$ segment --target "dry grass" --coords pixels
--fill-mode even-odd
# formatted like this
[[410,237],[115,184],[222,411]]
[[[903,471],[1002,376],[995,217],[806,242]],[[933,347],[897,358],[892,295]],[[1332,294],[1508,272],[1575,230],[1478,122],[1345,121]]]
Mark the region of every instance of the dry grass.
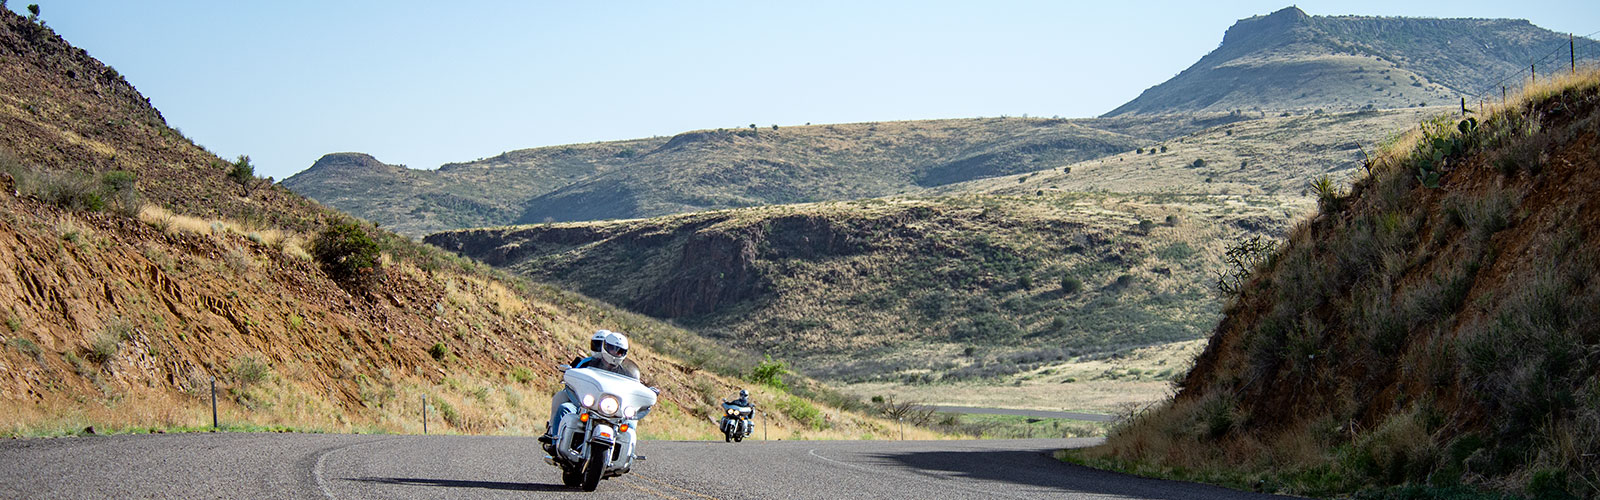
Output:
[[1187,373],[1193,359],[1205,345],[1205,340],[1194,340],[1136,349],[1124,355],[1113,358],[1074,361],[1049,365],[996,380],[918,385],[889,382],[862,383],[842,385],[839,389],[863,399],[880,396],[898,401],[914,401],[931,405],[941,405],[1119,414],[1134,408],[1146,408],[1169,397],[1173,387],[1173,379]]

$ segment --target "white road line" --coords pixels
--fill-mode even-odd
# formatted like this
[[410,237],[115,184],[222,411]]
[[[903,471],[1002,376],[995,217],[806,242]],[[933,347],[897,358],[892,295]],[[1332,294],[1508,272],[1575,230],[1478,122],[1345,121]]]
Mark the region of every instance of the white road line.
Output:
[[312,472],[315,479],[324,497],[330,500],[337,500],[337,498],[331,491],[322,473],[327,456],[333,452],[338,451],[355,446],[386,441],[394,437],[387,438],[348,444],[347,445],[331,448],[320,453]]
[[1024,499],[1028,497],[1015,496],[992,490],[971,488],[962,485],[951,479],[943,478],[937,480],[919,476],[911,476],[900,474],[894,474],[862,466],[828,458],[817,453],[817,449],[810,449],[808,453],[817,458],[836,464],[875,474],[932,483],[942,488],[953,488],[990,497],[1002,497],[1020,499]]

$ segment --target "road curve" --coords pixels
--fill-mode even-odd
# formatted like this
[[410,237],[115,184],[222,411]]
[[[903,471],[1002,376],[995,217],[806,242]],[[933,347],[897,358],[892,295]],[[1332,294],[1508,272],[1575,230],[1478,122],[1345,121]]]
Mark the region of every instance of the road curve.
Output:
[[1095,444],[1095,439],[948,441],[902,441],[644,442],[639,446],[649,459],[626,476],[603,481],[598,491],[588,494],[561,486],[557,469],[544,464],[535,439],[516,437],[261,434],[223,433],[0,440],[0,498],[282,498],[329,499],[521,498],[525,497],[715,499],[776,498],[962,498],[1203,499],[1270,498],[1206,485],[1146,479],[1065,464],[1049,457],[1055,449]]

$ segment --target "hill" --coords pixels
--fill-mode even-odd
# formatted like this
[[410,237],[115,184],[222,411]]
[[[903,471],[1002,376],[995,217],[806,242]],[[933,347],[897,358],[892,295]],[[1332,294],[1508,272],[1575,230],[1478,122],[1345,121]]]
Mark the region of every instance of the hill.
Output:
[[654,317],[668,319],[718,341],[790,361],[812,375],[839,381],[903,380],[920,383],[994,377],[1069,358],[1103,356],[1133,347],[1197,338],[1214,319],[1219,305],[1209,288],[1225,242],[1242,233],[1282,231],[1284,214],[1304,211],[1293,199],[1235,195],[1121,195],[1072,193],[1043,196],[954,196],[928,199],[902,198],[762,207],[620,221],[546,224],[448,232],[428,236],[426,242],[538,279],[558,283]]
[[[527,282],[360,223],[255,177],[246,159],[224,161],[183,137],[122,77],[40,24],[0,8],[0,219],[0,434],[16,436],[197,428],[209,424],[209,387],[219,389],[221,422],[233,429],[286,428],[351,432],[419,432],[422,396],[434,410],[433,432],[540,433],[557,380],[556,365],[572,358],[595,328],[632,332],[648,382],[663,388],[663,403],[644,428],[652,436],[684,438],[709,437],[713,398],[733,392],[758,360],[687,332],[568,292]],[[795,436],[886,434],[888,423],[841,412],[765,385],[754,390],[762,402],[805,411],[773,413],[774,433]],[[822,393],[822,387],[792,376],[788,385],[797,393]]]
[[1539,28],[1524,20],[1488,19],[1441,19],[1355,16],[1309,16],[1294,6],[1270,14],[1241,20],[1227,30],[1219,47],[1173,78],[1143,92],[1139,97],[1105,114],[1109,116],[1198,112],[1383,109],[1458,103],[1463,96],[1474,102],[1477,96],[1498,92],[1496,78],[1527,71],[1529,60],[1568,42],[1568,36]]
[[1600,73],[1593,71],[1536,86],[1507,105],[1470,118],[1440,116],[1385,149],[1349,194],[1329,189],[1320,195],[1320,213],[1294,229],[1284,247],[1262,257],[1237,296],[1229,301],[1207,347],[1169,404],[1139,415],[1083,460],[1141,471],[1214,480],[1261,489],[1330,496],[1365,490],[1398,497],[1465,496],[1471,487],[1537,498],[1594,498],[1600,490],[1600,374],[1600,288],[1594,280],[1600,260],[1600,221],[1595,192],[1600,185]]
[[729,208],[889,196],[967,180],[1039,170],[1103,156],[1244,117],[1223,114],[1157,119],[1142,117],[1072,120],[1029,118],[964,119],[690,131],[671,137],[535,148],[509,152],[486,159],[442,166],[437,170],[417,170],[384,164],[366,155],[343,153],[329,155],[281,184],[298,193],[408,235],[417,236],[444,230],[523,223],[633,218]]

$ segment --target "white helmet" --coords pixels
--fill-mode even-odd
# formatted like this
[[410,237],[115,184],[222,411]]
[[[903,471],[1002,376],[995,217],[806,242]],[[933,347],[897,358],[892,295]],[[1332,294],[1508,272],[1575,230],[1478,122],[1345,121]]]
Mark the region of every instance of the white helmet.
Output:
[[591,338],[590,345],[591,357],[600,357],[603,350],[602,346],[606,337],[613,332],[602,329],[601,330],[597,330]]
[[620,365],[627,355],[629,348],[629,342],[626,336],[618,332],[609,332],[602,343],[601,357],[607,362],[613,365]]

